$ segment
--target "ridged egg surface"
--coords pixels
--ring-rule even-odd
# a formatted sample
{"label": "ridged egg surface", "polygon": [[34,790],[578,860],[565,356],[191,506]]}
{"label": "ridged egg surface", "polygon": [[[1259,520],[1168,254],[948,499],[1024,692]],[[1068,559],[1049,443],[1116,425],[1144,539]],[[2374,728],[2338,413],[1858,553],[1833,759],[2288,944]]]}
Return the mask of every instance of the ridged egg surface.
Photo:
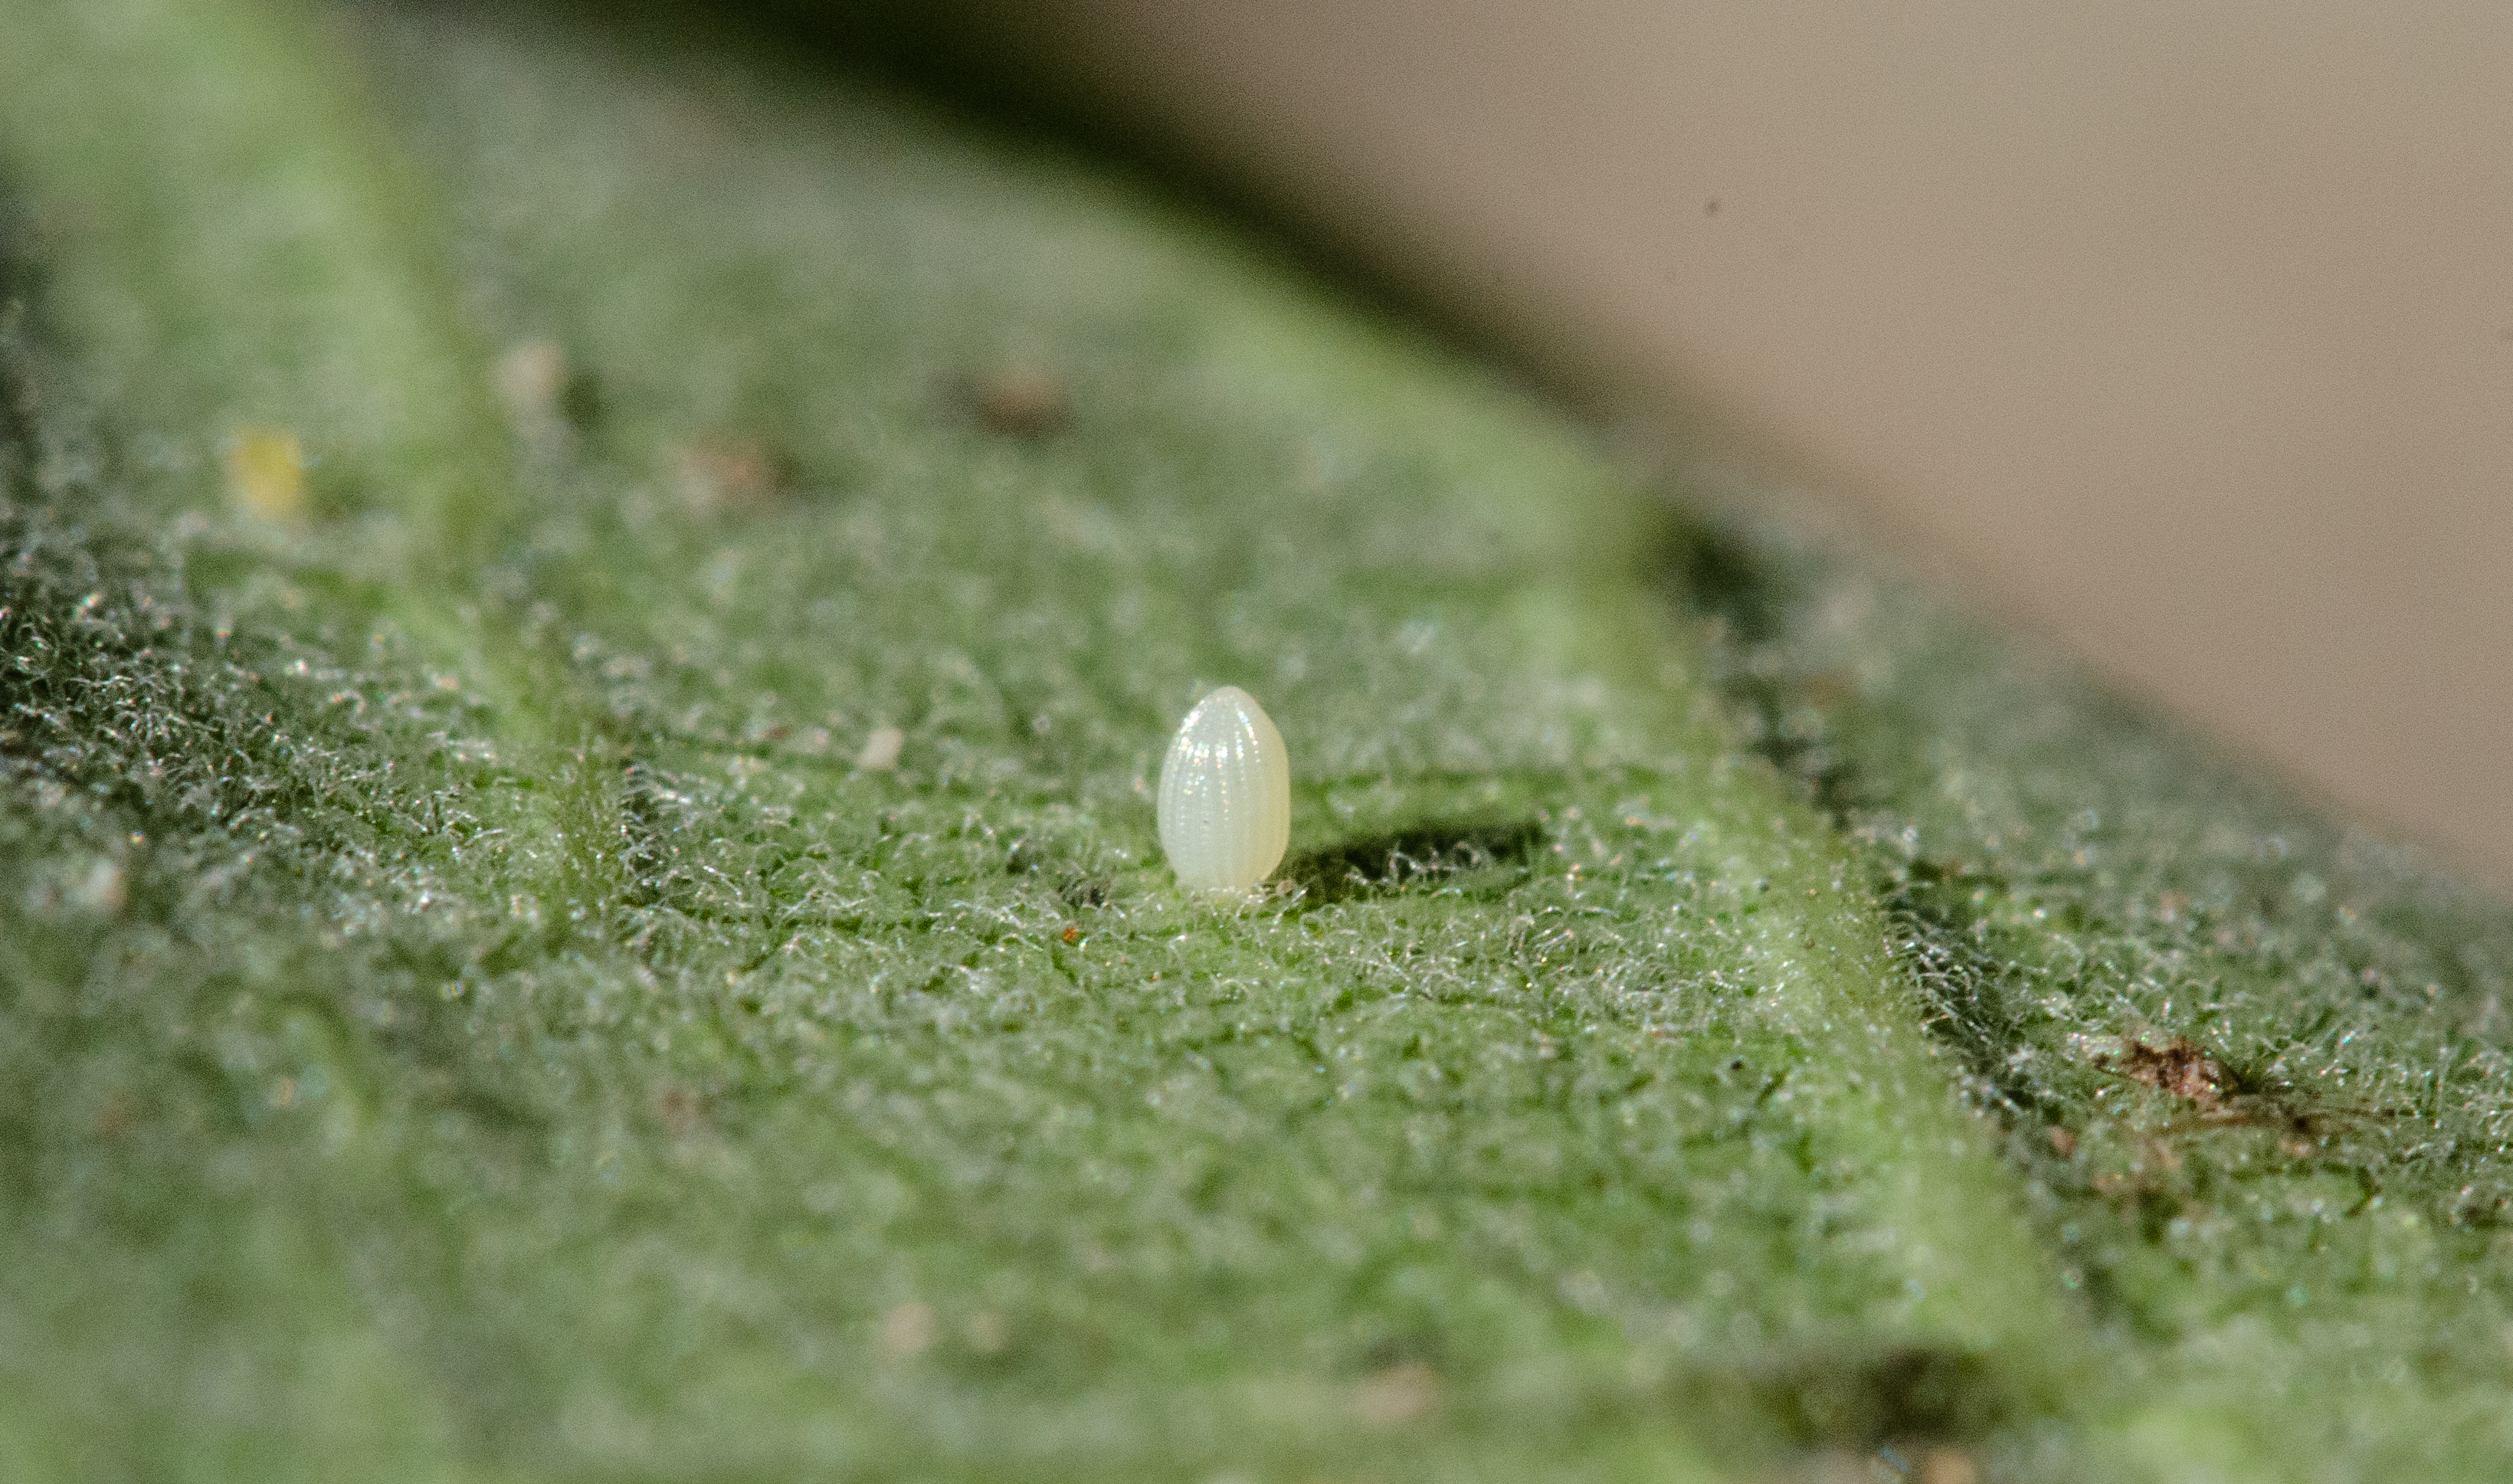
{"label": "ridged egg surface", "polygon": [[1290,780],[1287,750],[1276,728],[1253,696],[1227,685],[1209,693],[1188,713],[1172,742],[1162,768],[1158,801],[1158,825],[1162,846],[1182,888],[1207,893],[1239,893],[1261,882],[1282,861],[1289,842]]}

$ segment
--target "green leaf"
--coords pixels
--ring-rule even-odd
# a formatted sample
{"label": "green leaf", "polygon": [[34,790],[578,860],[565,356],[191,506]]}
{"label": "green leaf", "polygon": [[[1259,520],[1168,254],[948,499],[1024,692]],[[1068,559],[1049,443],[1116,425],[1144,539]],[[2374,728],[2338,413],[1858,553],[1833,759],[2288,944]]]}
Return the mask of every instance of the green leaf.
{"label": "green leaf", "polygon": [[[1841,1464],[2040,1476],[2485,1475],[2506,1453],[2497,1213],[2503,910],[2326,823],[1909,592],[1768,533],[1743,541],[1679,512],[1554,410],[1083,162],[968,130],[711,21],[608,32],[572,14],[10,0],[0,3],[0,148],[16,212],[0,284],[0,1440],[27,1477],[1750,1477]],[[1217,683],[1259,696],[1294,757],[1294,853],[1273,892],[1219,906],[1179,893],[1159,859],[1148,787],[1171,726]]]}

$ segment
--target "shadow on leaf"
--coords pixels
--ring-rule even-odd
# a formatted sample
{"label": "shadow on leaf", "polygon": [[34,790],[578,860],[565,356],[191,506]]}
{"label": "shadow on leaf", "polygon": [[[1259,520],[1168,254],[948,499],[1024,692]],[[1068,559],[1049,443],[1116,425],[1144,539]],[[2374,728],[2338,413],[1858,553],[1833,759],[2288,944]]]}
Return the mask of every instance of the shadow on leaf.
{"label": "shadow on leaf", "polygon": [[1421,878],[1491,865],[1524,862],[1541,844],[1544,836],[1537,821],[1499,823],[1486,822],[1436,823],[1363,838],[1290,859],[1282,868],[1281,877],[1298,888],[1307,902],[1324,903],[1398,890]]}

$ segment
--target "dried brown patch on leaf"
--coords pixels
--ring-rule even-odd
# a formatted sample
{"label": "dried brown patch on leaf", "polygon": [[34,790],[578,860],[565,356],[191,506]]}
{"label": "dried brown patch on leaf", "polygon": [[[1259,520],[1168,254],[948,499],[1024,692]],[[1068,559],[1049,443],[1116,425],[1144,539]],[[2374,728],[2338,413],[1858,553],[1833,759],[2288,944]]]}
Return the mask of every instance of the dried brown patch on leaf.
{"label": "dried brown patch on leaf", "polygon": [[2232,1080],[2219,1063],[2184,1035],[2157,1047],[2134,1038],[2126,1040],[2118,1053],[2105,1053],[2094,1058],[2096,1067],[2189,1100],[2204,1109],[2217,1107],[2232,1089]]}
{"label": "dried brown patch on leaf", "polygon": [[991,431],[1008,436],[1035,439],[1049,436],[1063,427],[1070,409],[1061,381],[1040,369],[1020,368],[997,371],[973,378],[964,386],[964,398],[980,423]]}

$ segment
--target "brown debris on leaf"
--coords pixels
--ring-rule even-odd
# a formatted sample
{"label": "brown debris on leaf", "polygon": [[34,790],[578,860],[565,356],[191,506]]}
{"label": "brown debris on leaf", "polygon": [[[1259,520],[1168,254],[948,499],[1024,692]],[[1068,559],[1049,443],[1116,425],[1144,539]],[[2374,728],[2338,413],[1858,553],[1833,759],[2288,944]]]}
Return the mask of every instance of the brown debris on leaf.
{"label": "brown debris on leaf", "polygon": [[2276,1081],[2248,1082],[2185,1036],[2155,1046],[2134,1037],[2124,1037],[2116,1049],[2097,1050],[2090,1059],[2096,1069],[2176,1095],[2192,1105],[2161,1130],[2162,1139],[2151,1139],[2142,1166],[2169,1172],[2178,1168],[2178,1158],[2165,1141],[2212,1131],[2263,1130],[2277,1134],[2276,1150],[2289,1159],[2312,1158],[2337,1132],[2410,1114],[2411,1109],[2348,1103]]}
{"label": "brown debris on leaf", "polygon": [[1858,689],[1855,677],[1848,671],[1836,668],[1817,672],[1805,677],[1801,692],[1809,703],[1820,709],[1829,710],[1856,698]]}
{"label": "brown debris on leaf", "polygon": [[780,460],[759,443],[746,440],[674,447],[666,451],[678,492],[691,513],[701,516],[756,514],[774,505],[788,483]]}
{"label": "brown debris on leaf", "polygon": [[2204,1110],[2218,1107],[2232,1084],[2222,1065],[2184,1035],[2160,1046],[2152,1046],[2134,1038],[2125,1039],[2121,1051],[2097,1056],[2094,1063],[2099,1068],[2190,1100]]}
{"label": "brown debris on leaf", "polygon": [[974,378],[964,391],[978,421],[990,431],[1007,436],[1033,439],[1045,438],[1062,427],[1068,412],[1066,393],[1056,377],[1036,369],[1012,369]]}

